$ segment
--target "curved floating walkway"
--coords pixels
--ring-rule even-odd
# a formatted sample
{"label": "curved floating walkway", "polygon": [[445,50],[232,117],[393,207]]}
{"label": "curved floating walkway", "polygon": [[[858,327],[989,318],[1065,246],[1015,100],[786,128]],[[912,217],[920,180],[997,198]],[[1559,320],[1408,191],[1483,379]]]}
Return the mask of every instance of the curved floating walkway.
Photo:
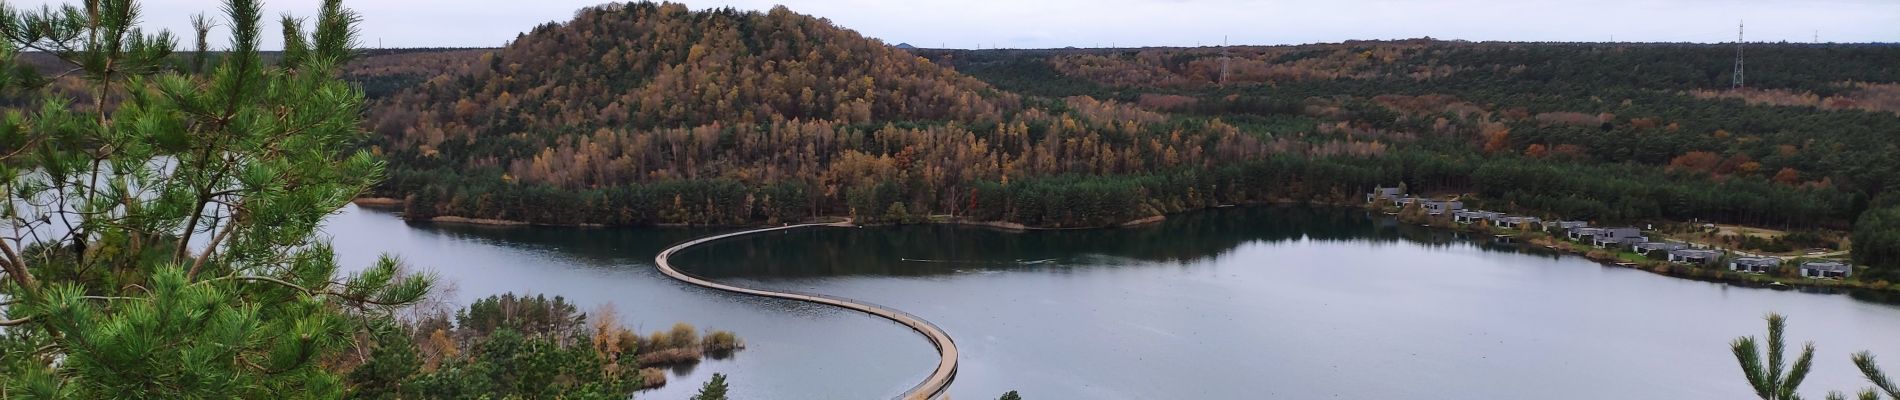
{"label": "curved floating walkway", "polygon": [[936,398],[944,393],[955,377],[957,370],[958,349],[950,337],[941,329],[920,317],[898,310],[854,300],[831,296],[762,290],[720,283],[704,279],[679,271],[668,262],[673,254],[691,247],[719,240],[752,234],[819,226],[850,227],[849,221],[831,224],[804,224],[749,230],[704,237],[679,244],[666,249],[658,254],[655,260],[659,270],[670,277],[694,285],[724,291],[757,296],[793,300],[845,308],[888,319],[911,328],[925,337],[935,346],[940,356],[938,365],[932,374],[899,397],[906,400],[924,400]]}

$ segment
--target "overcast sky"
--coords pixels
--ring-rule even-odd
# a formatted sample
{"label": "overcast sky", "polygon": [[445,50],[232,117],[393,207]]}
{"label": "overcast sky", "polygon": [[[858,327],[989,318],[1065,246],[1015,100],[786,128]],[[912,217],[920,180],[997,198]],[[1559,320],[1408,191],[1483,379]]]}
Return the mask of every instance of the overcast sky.
{"label": "overcast sky", "polygon": [[[1900,42],[1900,0],[1277,0],[1255,1],[1231,0],[691,0],[684,3],[695,9],[726,6],[760,11],[781,3],[800,13],[828,18],[838,24],[892,44],[907,42],[920,47],[989,48],[1105,47],[1217,45],[1226,35],[1233,44],[1287,44],[1424,37],[1446,39],[1530,41],[1653,41],[1730,42],[1735,40],[1737,21],[1747,20],[1749,41],[1811,42],[1817,33],[1823,42]],[[601,0],[345,0],[345,5],[364,14],[363,45],[371,47],[498,47],[537,24],[570,19],[578,8],[605,3]],[[143,0],[144,23],[189,36],[188,16],[200,12],[219,13],[221,0]],[[319,0],[266,0],[267,15],[314,15]],[[282,47],[275,22],[267,24],[267,49]],[[18,7],[81,0],[0,0]]]}

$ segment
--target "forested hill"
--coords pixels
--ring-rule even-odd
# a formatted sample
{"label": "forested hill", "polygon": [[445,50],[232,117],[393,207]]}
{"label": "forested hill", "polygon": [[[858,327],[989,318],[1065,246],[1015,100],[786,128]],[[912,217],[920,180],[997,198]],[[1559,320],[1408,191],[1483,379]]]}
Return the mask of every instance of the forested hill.
{"label": "forested hill", "polygon": [[[1012,91],[1034,96],[1089,96],[1132,103],[1179,117],[1214,116],[1242,126],[1284,131],[1423,132],[1462,132],[1462,141],[1430,151],[1441,156],[1484,158],[1488,164],[1531,160],[1650,166],[1664,178],[1706,177],[1694,187],[1710,193],[1703,202],[1674,194],[1629,191],[1580,193],[1582,185],[1559,179],[1520,180],[1531,175],[1474,173],[1448,180],[1418,179],[1416,168],[1403,180],[1435,190],[1478,191],[1490,198],[1560,215],[1619,220],[1665,217],[1689,217],[1797,226],[1852,219],[1864,205],[1900,188],[1900,46],[1873,44],[1748,44],[1748,88],[1732,90],[1735,45],[1473,43],[1412,40],[1296,46],[1111,50],[1026,50],[983,51],[919,50],[920,54]],[[1808,200],[1790,204],[1711,186],[1748,180],[1816,190],[1795,197]],[[1797,211],[1811,207],[1835,209],[1831,216]],[[1681,186],[1658,179],[1647,187]],[[1775,214],[1783,218],[1759,218],[1749,213]]]}
{"label": "forested hill", "polygon": [[[631,3],[600,6],[584,10],[571,22],[538,26],[503,49],[477,58],[468,64],[415,90],[392,98],[377,110],[379,120],[405,122],[413,118],[435,117],[439,124],[404,124],[432,128],[409,134],[385,131],[417,145],[435,146],[448,137],[515,133],[519,131],[591,131],[597,128],[644,130],[722,124],[768,124],[794,120],[824,120],[851,123],[916,119],[994,121],[999,111],[1012,107],[1013,97],[990,91],[986,84],[818,19],[790,12],[782,6],[763,14],[726,9],[694,12],[679,4]],[[444,107],[449,112],[416,115]]]}
{"label": "forested hill", "polygon": [[1455,43],[1425,40],[1274,47],[1016,51],[899,50],[819,19],[776,8],[768,12],[693,11],[676,4],[631,3],[583,9],[572,22],[539,26],[501,50],[370,56],[350,72],[371,92],[374,145],[393,162],[383,195],[407,198],[412,219],[449,215],[558,224],[742,223],[792,221],[820,215],[852,215],[865,222],[945,216],[1046,226],[1099,226],[1181,210],[1253,202],[1351,202],[1371,186],[1405,183],[1416,192],[1465,194],[1469,204],[1502,211],[1613,223],[1702,220],[1802,229],[1866,227],[1867,210],[1900,204],[1900,47],[1873,45],[1750,44],[1750,88],[1730,91],[1733,45]]}
{"label": "forested hill", "polygon": [[1031,97],[1084,96],[1131,103],[1178,118],[1219,118],[1247,130],[1345,136],[1390,142],[1394,151],[1378,161],[1401,168],[1383,171],[1389,181],[1403,181],[1416,191],[1468,194],[1481,207],[1543,216],[1615,222],[1703,219],[1799,229],[1853,225],[1855,259],[1874,266],[1900,266],[1900,45],[1747,43],[1747,87],[1733,89],[1736,44],[1477,43],[1410,40],[1272,47],[1025,50],[916,50],[919,54],[1006,89]]}
{"label": "forested hill", "polygon": [[[1736,45],[1665,44],[1473,43],[1414,40],[1298,46],[1117,50],[973,51],[924,50],[922,54],[1015,92],[1045,96],[1086,96],[1137,103],[1147,109],[1305,127],[1333,122],[1404,131],[1491,128],[1472,136],[1476,149],[1493,156],[1511,153],[1542,159],[1560,147],[1592,161],[1678,167],[1724,178],[1759,176],[1786,182],[1824,183],[1871,197],[1900,188],[1900,68],[1900,46],[1877,44],[1749,44],[1747,89],[1732,90]],[[1329,108],[1343,108],[1355,115],[1332,113]]]}
{"label": "forested hill", "polygon": [[[819,19],[778,7],[768,12],[692,11],[679,4],[629,3],[586,8],[571,22],[538,26],[500,50],[477,54],[417,53],[380,61],[372,57],[351,70],[375,95],[402,78],[405,64],[447,71],[376,98],[370,124],[395,171],[382,191],[393,196],[411,196],[410,217],[449,215],[556,223],[730,223],[795,220],[814,215],[857,215],[869,220],[955,213],[980,205],[994,218],[1053,225],[1100,224],[1173,209],[1140,204],[1131,185],[1110,190],[1050,180],[1074,203],[988,202],[971,201],[972,195],[995,196],[1043,187],[1025,180],[1056,175],[1113,175],[1257,158],[1268,152],[1261,140],[1215,121],[1174,121],[1160,114],[1086,98],[1025,100],[978,80]],[[1014,211],[1016,206],[1061,214],[1045,219]],[[986,182],[1000,189],[978,191]]]}

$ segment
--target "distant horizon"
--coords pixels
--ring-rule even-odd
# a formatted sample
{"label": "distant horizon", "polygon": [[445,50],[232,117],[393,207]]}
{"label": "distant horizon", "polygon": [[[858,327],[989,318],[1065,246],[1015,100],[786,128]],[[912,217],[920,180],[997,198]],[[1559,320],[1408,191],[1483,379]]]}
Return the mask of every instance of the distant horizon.
{"label": "distant horizon", "polygon": [[[1423,38],[1389,39],[1349,39],[1340,41],[1282,44],[1263,44],[1229,43],[1225,47],[1239,48],[1250,47],[1291,47],[1337,45],[1367,42],[1397,42],[1417,40],[1429,40],[1433,42],[1483,44],[1546,44],[1555,45],[1574,44],[1578,45],[1601,44],[1624,45],[1686,45],[1713,46],[1734,45],[1736,42],[1666,42],[1644,41],[1533,41],[1489,40],[1472,40],[1425,37]],[[922,50],[1106,50],[1219,48],[1224,46],[1217,44],[1194,46],[1175,46],[1169,45],[1124,47],[1088,47],[1076,46],[1054,47],[999,47],[972,48],[919,46],[915,43],[903,42],[885,42],[894,47],[905,43]],[[1802,45],[1879,46],[1889,46],[1900,45],[1900,41],[1890,42],[1823,42],[1819,43],[1780,41],[1770,42],[1748,41],[1744,45]],[[466,47],[466,49],[501,48],[501,45],[492,47]],[[386,49],[414,49],[426,47],[383,48]]]}
{"label": "distant horizon", "polygon": [[[794,12],[828,19],[837,25],[893,45],[903,43],[930,49],[1190,48],[1222,45],[1277,46],[1430,38],[1449,41],[1535,43],[1735,43],[1738,22],[1748,21],[1747,43],[1796,43],[1883,44],[1900,42],[1900,3],[1875,0],[1733,0],[1613,0],[1590,2],[1531,0],[1498,5],[1476,0],[1397,2],[1386,0],[1342,0],[1318,4],[1283,1],[1208,0],[1050,0],[1031,2],[989,2],[936,0],[890,3],[849,0],[696,0],[682,3],[695,10],[729,7],[746,11],[764,11],[782,3]],[[527,4],[500,0],[425,0],[383,1],[347,0],[343,3],[363,16],[360,38],[362,48],[496,48],[541,24],[569,22],[578,10],[602,4],[601,0],[546,0]],[[142,22],[148,27],[165,29],[179,37],[181,46],[190,46],[189,16],[204,12],[221,21],[222,0],[142,0]],[[307,18],[314,15],[321,0],[266,0],[263,49],[282,49],[277,19],[284,14]],[[46,4],[68,4],[79,0],[29,0],[8,2],[15,7],[33,9]],[[219,28],[211,41],[213,48],[228,48],[228,33]]]}
{"label": "distant horizon", "polygon": [[[1047,47],[1021,48],[1009,47],[987,48],[950,48],[926,46],[917,46],[913,43],[901,42],[897,43],[885,42],[886,45],[895,47],[904,44],[910,44],[916,50],[986,51],[997,50],[1035,51],[1044,50],[1132,50],[1155,49],[1219,49],[1221,45],[1185,46],[1098,47]],[[1428,38],[1434,42],[1484,44],[1532,44],[1555,45],[1682,45],[1705,46],[1730,46],[1734,42],[1643,42],[1621,41],[1615,42],[1551,41],[1539,42],[1494,40],[1488,41],[1473,41],[1454,39]],[[1393,42],[1428,39],[1424,38],[1406,39],[1354,39],[1345,41],[1289,44],[1247,44],[1233,43],[1226,46],[1232,48],[1263,47],[1291,47],[1341,45],[1365,42]],[[1746,45],[1795,46],[1900,46],[1900,42],[1835,42],[1813,43],[1785,42],[1751,42]],[[506,48],[505,44],[492,46],[423,46],[401,47],[358,47],[358,51],[369,50],[418,50],[429,49],[452,50],[477,50]],[[19,53],[26,54],[44,53],[35,49],[22,49]],[[215,46],[211,51],[215,53],[229,51]],[[282,49],[267,49],[263,53],[279,53]],[[181,47],[177,51],[191,51],[192,49]]]}

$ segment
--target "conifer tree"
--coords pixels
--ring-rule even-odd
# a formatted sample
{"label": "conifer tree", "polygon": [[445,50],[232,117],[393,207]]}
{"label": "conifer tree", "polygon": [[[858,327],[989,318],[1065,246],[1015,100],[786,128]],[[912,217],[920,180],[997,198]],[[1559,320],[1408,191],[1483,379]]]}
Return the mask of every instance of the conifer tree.
{"label": "conifer tree", "polygon": [[725,375],[720,373],[716,373],[704,384],[699,392],[690,399],[693,400],[725,400],[728,398],[726,393],[728,388]]}
{"label": "conifer tree", "polygon": [[[173,57],[173,35],[139,29],[140,9],[135,0],[85,0],[84,4],[26,10],[0,4],[0,64],[15,66],[15,48],[29,49],[57,59],[63,67],[47,78],[22,68],[5,68],[0,79],[10,105],[0,122],[0,247],[0,388],[18,398],[339,398],[345,391],[340,377],[323,366],[344,357],[357,333],[427,295],[432,279],[403,272],[395,258],[386,257],[358,273],[342,275],[331,248],[316,236],[320,222],[379,179],[384,165],[364,152],[347,152],[362,135],[362,92],[337,79],[337,67],[350,59],[358,16],[335,0],[324,1],[312,33],[305,35],[301,20],[285,18],[286,58],[272,66],[260,53],[261,5],[255,0],[229,0],[223,8],[232,39],[228,51],[210,60],[201,52],[187,61]],[[85,93],[58,92],[49,84],[65,80]]]}
{"label": "conifer tree", "polygon": [[1805,379],[1811,368],[1814,349],[1813,343],[1807,343],[1791,368],[1785,364],[1783,333],[1785,326],[1785,319],[1779,314],[1771,314],[1766,317],[1768,324],[1768,334],[1766,340],[1767,360],[1763,361],[1755,337],[1738,337],[1731,344],[1732,350],[1745,376],[1759,398],[1766,400],[1796,400],[1801,399],[1796,390]]}

